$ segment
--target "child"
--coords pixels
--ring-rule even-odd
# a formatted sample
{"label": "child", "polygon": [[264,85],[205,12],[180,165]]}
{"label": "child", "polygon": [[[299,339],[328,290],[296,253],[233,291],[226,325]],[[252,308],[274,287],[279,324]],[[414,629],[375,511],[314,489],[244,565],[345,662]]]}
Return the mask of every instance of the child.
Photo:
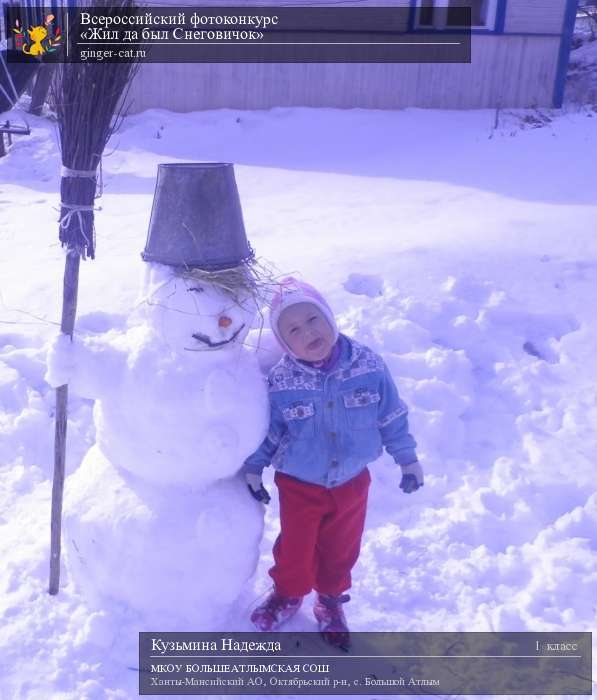
{"label": "child", "polygon": [[261,446],[245,462],[243,469],[251,494],[258,500],[268,504],[270,498],[261,481],[262,470],[271,463],[276,471],[274,480],[279,490],[281,531],[273,547],[274,565],[269,572],[275,588],[265,602],[254,610],[250,618],[259,631],[274,631],[297,612],[304,597],[314,588],[318,595],[313,609],[320,631],[327,641],[337,646],[349,645],[349,633],[341,604],[351,599],[344,593],[351,585],[351,570],[358,558],[365,517],[370,474],[366,465],[382,454],[382,444],[402,469],[401,489],[408,494],[423,485],[423,474],[415,452],[416,444],[408,429],[407,410],[382,359],[368,348],[338,332],[333,314],[325,299],[311,286],[291,278],[284,279],[271,304],[270,317],[272,331],[286,353],[269,374],[271,413],[269,431]]}

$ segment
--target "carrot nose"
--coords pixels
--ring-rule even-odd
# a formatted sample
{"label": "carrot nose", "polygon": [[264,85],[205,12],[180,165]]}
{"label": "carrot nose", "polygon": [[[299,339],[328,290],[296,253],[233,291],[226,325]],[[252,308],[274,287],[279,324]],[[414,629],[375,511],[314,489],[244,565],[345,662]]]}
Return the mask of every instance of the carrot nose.
{"label": "carrot nose", "polygon": [[220,316],[218,322],[219,327],[222,328],[227,328],[231,325],[232,321],[228,316]]}

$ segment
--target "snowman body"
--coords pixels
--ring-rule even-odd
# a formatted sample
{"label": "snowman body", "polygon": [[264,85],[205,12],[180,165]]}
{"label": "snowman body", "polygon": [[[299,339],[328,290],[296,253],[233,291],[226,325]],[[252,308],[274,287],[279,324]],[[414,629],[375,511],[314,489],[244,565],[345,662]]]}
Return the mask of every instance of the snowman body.
{"label": "snowman body", "polygon": [[95,399],[96,442],[65,486],[65,525],[68,566],[78,587],[99,606],[107,596],[139,612],[146,624],[156,629],[215,629],[255,569],[263,526],[263,509],[252,500],[238,472],[245,458],[258,447],[267,430],[268,407],[266,386],[255,353],[242,345],[255,315],[255,306],[249,299],[233,297],[210,284],[177,274],[172,268],[154,263],[148,265],[142,298],[125,334],[113,332],[73,343],[74,360],[69,381],[74,393]]}

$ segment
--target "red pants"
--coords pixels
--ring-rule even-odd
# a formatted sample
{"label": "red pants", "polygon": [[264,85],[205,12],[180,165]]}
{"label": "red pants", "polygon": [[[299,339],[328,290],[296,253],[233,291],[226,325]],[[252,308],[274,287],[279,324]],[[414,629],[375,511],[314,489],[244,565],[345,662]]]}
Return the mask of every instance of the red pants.
{"label": "red pants", "polygon": [[313,589],[323,594],[339,595],[351,586],[351,570],[358,558],[364,526],[370,475],[366,467],[359,475],[338,487],[332,488],[306,483],[276,471],[274,479],[279,491],[281,531],[273,547],[274,565],[269,571],[278,594],[295,597],[306,595]]}

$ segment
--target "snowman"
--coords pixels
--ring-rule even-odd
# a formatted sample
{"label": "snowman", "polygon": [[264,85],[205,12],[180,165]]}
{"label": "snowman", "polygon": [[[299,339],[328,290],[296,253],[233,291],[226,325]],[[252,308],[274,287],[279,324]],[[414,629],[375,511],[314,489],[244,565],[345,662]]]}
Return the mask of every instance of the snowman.
{"label": "snowman", "polygon": [[68,571],[81,592],[97,607],[110,600],[138,612],[148,629],[215,630],[257,566],[258,545],[263,529],[263,510],[249,495],[243,480],[236,474],[246,457],[259,446],[267,428],[267,392],[255,353],[242,346],[256,314],[255,280],[250,265],[251,251],[245,236],[233,171],[229,164],[160,164],[148,239],[143,256],[145,269],[139,304],[129,318],[126,331],[112,331],[92,337],[59,336],[49,349],[47,379],[54,387],[68,382],[71,393],[94,399],[95,442],[76,471],[65,480],[64,543]]}

